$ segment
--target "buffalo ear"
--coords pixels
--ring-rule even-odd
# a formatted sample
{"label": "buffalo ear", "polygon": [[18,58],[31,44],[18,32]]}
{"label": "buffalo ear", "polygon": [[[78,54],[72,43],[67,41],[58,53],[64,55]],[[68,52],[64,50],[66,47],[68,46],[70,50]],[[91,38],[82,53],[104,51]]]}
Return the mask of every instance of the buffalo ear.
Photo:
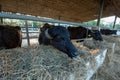
{"label": "buffalo ear", "polygon": [[41,33],[43,31],[41,27],[40,29]]}
{"label": "buffalo ear", "polygon": [[51,25],[47,23],[46,23],[42,26],[41,26],[40,30],[43,31],[47,30],[47,29],[51,28]]}
{"label": "buffalo ear", "polygon": [[47,23],[45,23],[43,27],[45,30],[51,28],[51,25]]}

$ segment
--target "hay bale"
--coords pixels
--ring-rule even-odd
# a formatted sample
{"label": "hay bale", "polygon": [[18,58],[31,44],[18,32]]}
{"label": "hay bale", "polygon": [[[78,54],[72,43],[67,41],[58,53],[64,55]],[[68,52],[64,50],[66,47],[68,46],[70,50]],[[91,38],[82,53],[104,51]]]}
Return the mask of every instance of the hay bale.
{"label": "hay bale", "polygon": [[[24,48],[20,48],[5,50],[1,50],[0,53],[0,80],[75,80],[80,79],[78,80],[87,79],[86,73],[87,75],[90,68],[95,68],[97,64],[95,60],[95,57],[96,55],[90,54],[90,50],[91,50],[88,46],[88,48],[85,46],[77,46],[77,48],[81,56],[81,60],[78,62],[76,62],[71,59],[64,53],[56,49],[51,46],[38,45],[34,46],[36,45]],[[98,47],[100,51],[97,55],[100,54],[103,50],[103,48],[101,48],[97,45],[93,46],[96,47]],[[86,66],[86,62],[90,61],[91,66],[89,67]],[[101,42],[95,42],[96,44]],[[92,45],[95,43],[91,44]]]}
{"label": "hay bale", "polygon": [[[120,80],[120,61],[119,63],[120,59],[120,37],[118,36],[119,37],[109,36],[103,36],[104,40],[107,42],[115,43],[114,52],[107,52],[111,54],[107,54],[107,57],[105,61],[103,66],[99,69],[95,75],[92,80]],[[109,48],[109,50],[113,50],[111,49]]]}

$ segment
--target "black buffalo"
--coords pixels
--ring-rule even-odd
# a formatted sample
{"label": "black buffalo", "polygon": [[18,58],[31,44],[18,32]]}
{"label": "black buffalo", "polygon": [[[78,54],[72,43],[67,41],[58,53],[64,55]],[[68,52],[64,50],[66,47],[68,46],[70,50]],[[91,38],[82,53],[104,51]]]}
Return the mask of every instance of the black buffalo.
{"label": "black buffalo", "polygon": [[19,47],[21,47],[22,38],[22,34],[21,29],[19,26],[14,26],[4,25],[0,25],[0,49],[9,49]]}
{"label": "black buffalo", "polygon": [[64,52],[67,53],[68,56],[72,58],[74,58],[78,56],[78,51],[77,50],[70,40],[70,36],[68,30],[65,28],[61,26],[58,26],[50,25],[46,23],[40,30],[41,30],[38,41],[39,41],[39,44],[50,45],[51,45],[59,50]]}
{"label": "black buffalo", "polygon": [[104,35],[113,35],[111,34],[117,35],[117,30],[104,29],[101,29],[100,32]]}
{"label": "black buffalo", "polygon": [[89,37],[91,37],[95,40],[103,41],[103,39],[100,31],[98,30],[93,30],[80,26],[78,27],[69,27],[67,28],[70,34],[70,39],[83,39]]}

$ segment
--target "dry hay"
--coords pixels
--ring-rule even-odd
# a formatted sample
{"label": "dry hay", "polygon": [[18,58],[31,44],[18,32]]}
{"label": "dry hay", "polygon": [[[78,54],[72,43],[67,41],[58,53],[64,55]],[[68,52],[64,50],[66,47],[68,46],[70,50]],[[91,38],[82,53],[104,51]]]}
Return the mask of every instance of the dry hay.
{"label": "dry hay", "polygon": [[1,50],[0,53],[0,80],[68,80],[72,79],[72,75],[70,74],[74,74],[75,76],[75,80],[79,80],[86,79],[86,74],[88,70],[85,65],[86,61],[91,61],[89,62],[93,65],[93,69],[95,67],[96,63],[93,57],[98,54],[92,55],[94,54],[90,54],[90,51],[95,49],[99,49],[100,53],[104,48],[108,48],[111,44],[106,46],[106,45],[102,46],[104,45],[102,44],[108,44],[104,42],[92,41],[86,41],[83,43],[87,46],[76,46],[80,54],[81,58],[82,59],[78,62],[76,62],[71,59],[64,53],[52,47],[53,46],[36,45],[24,48],[20,48],[5,50]]}
{"label": "dry hay", "polygon": [[120,36],[117,37],[113,36],[103,36],[103,38],[104,38],[106,42],[110,42],[115,43],[115,48],[114,53],[109,54],[108,52],[107,57],[104,63],[104,64],[98,71],[95,75],[92,80],[120,80]]}

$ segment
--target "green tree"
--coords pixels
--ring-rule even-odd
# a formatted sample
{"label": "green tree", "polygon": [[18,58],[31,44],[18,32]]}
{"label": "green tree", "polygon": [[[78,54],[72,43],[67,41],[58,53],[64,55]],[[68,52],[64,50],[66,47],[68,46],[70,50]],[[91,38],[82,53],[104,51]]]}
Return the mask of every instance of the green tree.
{"label": "green tree", "polygon": [[118,29],[120,29],[120,24],[116,24],[115,27],[116,31]]}
{"label": "green tree", "polygon": [[41,26],[41,22],[33,21],[33,27],[39,28]]}
{"label": "green tree", "polygon": [[96,25],[96,21],[90,21],[88,22],[83,22],[83,24],[91,26],[95,26]]}
{"label": "green tree", "polygon": [[[98,21],[93,20],[95,21],[84,22],[83,24],[87,25],[88,27],[92,27],[96,26],[97,22]],[[99,27],[102,27],[100,28],[104,27],[103,21],[101,21]]]}
{"label": "green tree", "polygon": [[25,26],[25,21],[23,20],[19,20],[18,23],[19,26]]}

